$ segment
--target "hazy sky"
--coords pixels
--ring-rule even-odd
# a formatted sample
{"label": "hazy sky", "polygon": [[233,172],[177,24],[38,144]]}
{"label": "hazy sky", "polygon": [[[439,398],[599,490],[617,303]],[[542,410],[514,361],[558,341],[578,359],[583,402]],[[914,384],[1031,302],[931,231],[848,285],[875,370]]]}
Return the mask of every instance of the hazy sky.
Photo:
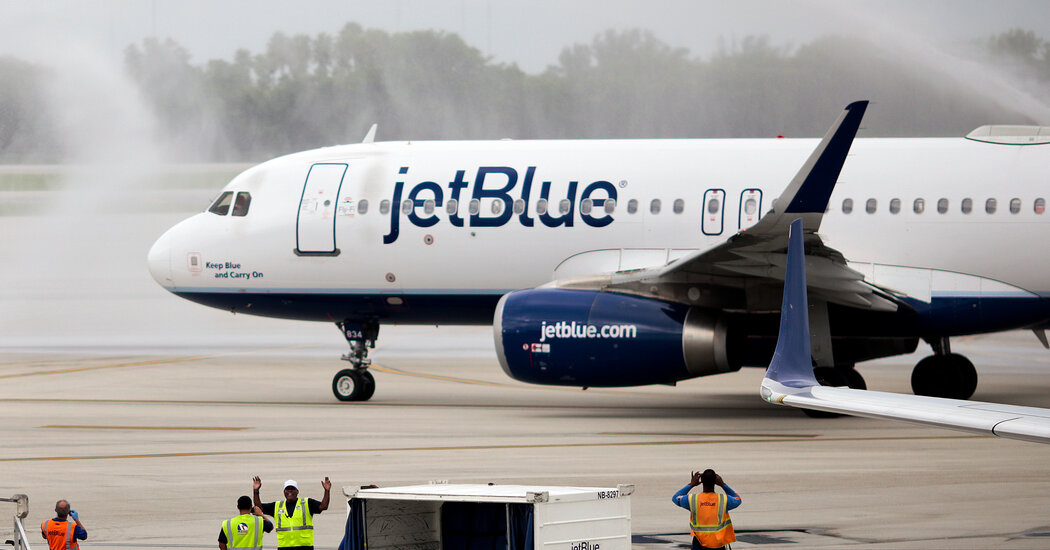
{"label": "hazy sky", "polygon": [[919,42],[953,42],[991,35],[1015,27],[1033,30],[1044,38],[1050,38],[1050,2],[1040,0],[986,1],[968,0],[848,2],[811,1],[607,0],[301,0],[296,2],[267,0],[0,0],[0,54],[40,61],[62,55],[67,48],[91,48],[118,59],[126,45],[150,36],[174,38],[191,52],[195,63],[218,57],[229,58],[238,47],[260,52],[273,32],[316,34],[320,32],[335,33],[348,21],[392,31],[442,29],[462,35],[467,42],[502,62],[516,62],[527,71],[536,72],[555,62],[562,46],[578,42],[589,42],[596,33],[611,28],[647,28],[666,43],[705,56],[717,50],[719,43],[752,35],[768,35],[775,46],[795,46],[827,33],[862,34],[881,42],[895,42],[903,36]]}

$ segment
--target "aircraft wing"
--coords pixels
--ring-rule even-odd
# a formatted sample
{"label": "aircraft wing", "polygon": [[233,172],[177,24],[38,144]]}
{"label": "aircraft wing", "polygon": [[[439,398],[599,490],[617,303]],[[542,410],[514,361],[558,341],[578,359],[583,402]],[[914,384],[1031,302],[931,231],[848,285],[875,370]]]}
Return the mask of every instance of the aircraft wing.
{"label": "aircraft wing", "polygon": [[858,308],[882,311],[896,311],[903,303],[889,292],[864,281],[862,274],[847,267],[846,260],[841,253],[825,245],[816,233],[867,106],[868,101],[858,101],[847,106],[785,190],[759,222],[750,228],[739,232],[717,247],[692,253],[665,266],[616,274],[606,288],[630,290],[632,286],[651,285],[655,283],[684,283],[715,286],[738,286],[745,277],[781,281],[786,263],[789,225],[792,219],[803,218],[807,232],[805,236],[807,269],[810,274],[809,284],[814,297],[830,302]]}
{"label": "aircraft wing", "polygon": [[780,329],[776,350],[761,385],[760,394],[768,402],[801,408],[866,417],[896,420],[975,433],[1050,444],[1050,409],[1046,409],[980,402],[821,386],[814,378],[810,348],[806,267],[803,261],[803,220],[791,222]]}

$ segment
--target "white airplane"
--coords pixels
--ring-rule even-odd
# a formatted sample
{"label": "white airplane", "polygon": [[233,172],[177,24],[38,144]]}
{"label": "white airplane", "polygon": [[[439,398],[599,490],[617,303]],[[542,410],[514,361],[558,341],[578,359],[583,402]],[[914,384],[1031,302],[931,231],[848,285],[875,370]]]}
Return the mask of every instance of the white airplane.
{"label": "white airplane", "polygon": [[790,220],[804,218],[815,376],[830,385],[865,386],[854,365],[860,361],[912,352],[923,339],[935,352],[917,364],[911,382],[917,394],[967,399],[978,381],[972,362],[949,350],[951,336],[1030,328],[1047,344],[1041,328],[1050,323],[1050,256],[1039,248],[1050,238],[1050,218],[1045,211],[1050,161],[1050,128],[983,126],[965,138],[854,139],[868,102],[848,105],[823,139],[777,139],[374,142],[374,126],[363,143],[312,150],[263,162],[234,178],[207,210],[174,226],[156,241],[147,258],[153,277],[174,295],[236,313],[336,323],[350,344],[350,367],[336,374],[332,389],[340,400],[367,400],[376,390],[367,355],[382,324],[493,324],[499,362],[510,377],[533,383],[588,387],[660,384],[769,364],[776,342]]}
{"label": "white airplane", "polygon": [[822,386],[814,376],[809,329],[802,219],[796,219],[791,225],[781,315],[781,323],[776,350],[760,387],[760,394],[767,402],[835,414],[848,414],[873,418],[899,420],[918,424],[1046,444],[1050,442],[1050,409],[1027,407],[924,396],[912,396],[847,388]]}

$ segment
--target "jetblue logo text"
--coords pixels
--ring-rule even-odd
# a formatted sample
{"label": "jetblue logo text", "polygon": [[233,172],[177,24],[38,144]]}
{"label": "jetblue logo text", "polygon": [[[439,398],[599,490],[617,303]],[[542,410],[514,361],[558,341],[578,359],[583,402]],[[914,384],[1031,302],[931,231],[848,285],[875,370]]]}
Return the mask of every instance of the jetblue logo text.
{"label": "jetblue logo text", "polygon": [[[539,182],[538,198],[547,202],[547,210],[533,218],[528,207],[533,196],[536,167],[530,165],[521,177],[516,169],[506,166],[483,166],[478,168],[472,182],[467,180],[465,170],[457,170],[453,179],[444,185],[431,181],[422,181],[407,189],[404,181],[395,182],[390,211],[390,231],[383,238],[384,244],[391,244],[398,239],[402,216],[414,226],[422,228],[432,227],[441,221],[439,213],[447,217],[447,222],[456,227],[502,227],[516,218],[523,227],[534,227],[538,223],[547,227],[573,227],[577,217],[576,204],[590,198],[593,209],[587,213],[579,212],[579,219],[589,227],[604,227],[613,221],[612,215],[604,211],[605,200],[617,201],[617,189],[610,181],[598,180],[585,185],[576,197],[581,184],[577,181],[569,181],[565,197],[551,197],[552,180]],[[484,210],[480,205],[483,201],[487,204],[493,201],[502,202],[501,207]],[[526,207],[520,212],[514,212],[514,202],[520,199]],[[467,209],[469,213],[465,216],[461,215],[461,203],[468,204],[479,201]],[[564,213],[559,206],[564,198],[570,207]],[[409,167],[401,167],[398,174],[408,174]]]}
{"label": "jetblue logo text", "polygon": [[544,342],[549,339],[562,338],[583,338],[590,339],[613,338],[637,338],[637,325],[603,325],[579,324],[575,322],[566,322],[562,321],[549,324],[543,320],[540,329],[540,342]]}
{"label": "jetblue logo text", "polygon": [[585,542],[574,543],[570,548],[570,550],[600,550],[600,544],[596,543],[592,543],[584,541]]}

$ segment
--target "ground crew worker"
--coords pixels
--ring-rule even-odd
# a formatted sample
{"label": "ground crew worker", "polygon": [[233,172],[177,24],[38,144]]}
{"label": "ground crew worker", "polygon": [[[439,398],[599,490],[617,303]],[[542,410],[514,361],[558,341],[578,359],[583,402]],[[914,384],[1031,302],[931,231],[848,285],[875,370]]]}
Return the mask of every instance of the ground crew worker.
{"label": "ground crew worker", "polygon": [[[87,531],[80,521],[77,512],[71,509],[68,501],[63,499],[56,502],[55,509],[56,517],[42,522],[41,527],[42,536],[47,542],[50,550],[79,550],[78,540],[87,540]],[[67,518],[72,518],[72,522]]]}
{"label": "ground crew worker", "polygon": [[[710,549],[726,548],[728,544],[736,540],[731,520],[728,512],[741,504],[742,500],[711,468],[702,472],[692,472],[690,483],[672,496],[672,501],[677,505],[690,511],[690,520],[692,536],[692,546],[694,550],[705,548]],[[691,494],[689,491],[702,483],[703,491]],[[725,494],[715,493],[716,484],[724,490]]]}
{"label": "ground crew worker", "polygon": [[261,480],[257,475],[253,480],[253,498],[255,506],[259,506],[263,513],[273,517],[278,541],[278,548],[282,550],[313,550],[314,537],[313,532],[313,516],[321,513],[329,507],[331,483],[327,476],[322,482],[324,493],[321,502],[311,499],[299,498],[298,484],[293,480],[287,480],[284,485],[285,500],[262,504],[259,495]]}
{"label": "ground crew worker", "polygon": [[252,500],[247,496],[240,496],[236,504],[240,514],[221,523],[218,539],[219,550],[227,550],[227,548],[246,548],[256,550],[262,550],[263,532],[272,532],[273,524],[264,517],[260,507],[252,505]]}

